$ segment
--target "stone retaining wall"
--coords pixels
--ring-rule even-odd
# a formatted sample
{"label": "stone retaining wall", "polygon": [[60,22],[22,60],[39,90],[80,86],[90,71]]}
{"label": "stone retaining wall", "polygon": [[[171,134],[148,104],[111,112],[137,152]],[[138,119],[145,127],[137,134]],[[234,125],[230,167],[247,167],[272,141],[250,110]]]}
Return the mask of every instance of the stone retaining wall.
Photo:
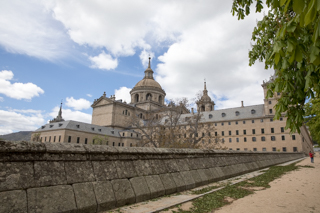
{"label": "stone retaining wall", "polygon": [[129,148],[61,143],[54,143],[16,142],[0,141],[0,213],[12,212],[16,213],[51,212],[99,212],[134,203],[194,188],[212,182],[303,157],[303,153],[253,152],[224,151],[184,149]]}

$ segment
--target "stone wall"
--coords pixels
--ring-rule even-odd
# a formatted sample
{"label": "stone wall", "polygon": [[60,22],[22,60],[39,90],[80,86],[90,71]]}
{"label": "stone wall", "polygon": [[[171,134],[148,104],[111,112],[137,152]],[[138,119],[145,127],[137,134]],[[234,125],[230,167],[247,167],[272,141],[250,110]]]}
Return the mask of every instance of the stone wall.
{"label": "stone wall", "polygon": [[186,190],[212,182],[291,160],[303,157],[302,153],[247,152],[179,149],[130,148],[60,143],[11,142],[5,141],[0,141],[0,213],[15,212],[31,213],[36,212],[98,212]]}

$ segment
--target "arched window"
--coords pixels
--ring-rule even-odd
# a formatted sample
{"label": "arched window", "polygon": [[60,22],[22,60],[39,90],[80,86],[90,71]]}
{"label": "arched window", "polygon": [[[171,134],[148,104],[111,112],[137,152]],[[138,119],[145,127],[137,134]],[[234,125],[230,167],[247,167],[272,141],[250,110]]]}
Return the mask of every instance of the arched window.
{"label": "arched window", "polygon": [[201,107],[201,111],[205,111],[205,106],[203,104]]}
{"label": "arched window", "polygon": [[224,113],[221,114],[223,118],[224,117],[227,115]]}
{"label": "arched window", "polygon": [[214,116],[212,114],[209,114],[209,119],[210,119]]}
{"label": "arched window", "polygon": [[137,93],[135,96],[135,102],[139,102],[139,95]]}
{"label": "arched window", "polygon": [[236,116],[237,116],[241,113],[238,111],[235,112]]}
{"label": "arched window", "polygon": [[149,100],[149,97],[151,101],[152,100],[152,96],[151,93],[148,93],[146,96],[146,100]]}
{"label": "arched window", "polygon": [[251,114],[255,114],[256,111],[253,109],[251,110]]}
{"label": "arched window", "polygon": [[158,102],[159,100],[159,103],[162,103],[162,96],[160,94],[159,98]]}

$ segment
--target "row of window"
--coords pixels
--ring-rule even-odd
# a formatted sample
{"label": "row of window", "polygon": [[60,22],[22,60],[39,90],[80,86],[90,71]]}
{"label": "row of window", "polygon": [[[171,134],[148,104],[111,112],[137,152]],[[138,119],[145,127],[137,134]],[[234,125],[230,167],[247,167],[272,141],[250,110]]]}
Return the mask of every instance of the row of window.
{"label": "row of window", "polygon": [[[285,130],[284,127],[281,127],[280,129],[281,133],[284,133]],[[265,129],[263,128],[261,128],[261,134],[265,134]],[[256,134],[256,130],[254,129],[252,129],[252,134]],[[269,132],[274,133],[275,133],[275,132],[274,128],[269,129],[272,130]],[[247,133],[247,131],[245,130],[243,130],[243,135],[246,135]],[[239,130],[234,130],[236,131],[235,134],[238,135],[239,135]],[[228,130],[230,131],[228,131],[229,135],[232,135],[232,131]],[[221,131],[221,135],[224,136],[224,131]],[[215,132],[215,136],[217,136],[217,132]]]}
{"label": "row of window", "polygon": [[53,141],[50,140],[52,139],[50,135],[48,138],[48,141],[47,141],[47,137],[44,137],[44,141],[43,141],[43,137],[40,138],[40,140],[41,142],[61,142],[61,136],[60,134],[57,141],[55,140],[57,139],[56,136],[53,136]]}
{"label": "row of window", "polygon": [[[287,152],[287,147],[283,147],[280,149],[275,148],[277,147],[272,147],[272,150],[269,150],[272,151],[273,151],[273,152],[282,150],[282,152]],[[297,147],[293,147],[293,152],[298,152],[298,148]],[[267,148],[262,148],[261,151],[269,151]],[[256,148],[251,149],[254,151],[258,151],[258,149]],[[244,148],[244,151],[248,151],[248,148]],[[240,148],[236,148],[237,151],[240,151]],[[229,150],[234,150],[231,148],[229,148]]]}
{"label": "row of window", "polygon": [[[255,123],[256,120],[253,119],[252,121],[251,119],[251,123]],[[263,123],[264,121],[264,119],[260,119],[260,122]],[[243,120],[242,123],[245,124],[246,124],[246,120]],[[237,121],[235,121],[235,124],[237,125],[240,123]],[[273,122],[273,118],[270,118],[270,122]],[[221,122],[221,126],[224,126],[224,122]],[[232,122],[227,122],[229,126],[230,125],[231,125]],[[283,121],[283,119],[284,118],[280,117],[280,121]],[[219,123],[214,123],[215,126],[219,125],[217,124]]]}
{"label": "row of window", "polygon": [[[276,141],[276,136],[271,136],[271,141]],[[257,138],[255,137],[250,138],[252,139],[252,142],[256,142],[257,140]],[[261,139],[261,141],[266,141],[266,137],[264,136],[262,136]],[[281,137],[282,142],[283,141],[285,140],[285,136],[283,134]],[[292,135],[292,140],[295,140],[296,139],[295,135]],[[247,138],[245,136],[244,138],[244,142],[247,142]],[[236,142],[240,142],[240,139],[238,138],[236,138]],[[231,143],[232,142],[232,138],[229,138],[229,142]],[[225,140],[223,137],[222,140],[223,144],[225,141]]]}
{"label": "row of window", "polygon": [[[71,136],[68,136],[68,143],[71,143],[71,138],[72,140]],[[76,143],[80,143],[80,137],[77,137],[77,139]],[[88,140],[89,139],[85,138],[85,143],[83,144],[88,144]],[[124,143],[118,143],[118,146],[124,146]],[[116,146],[116,143],[114,142],[112,142],[112,146]],[[95,139],[93,139],[92,142],[92,144],[95,144]],[[109,145],[109,141],[108,142],[107,140],[106,145]],[[132,143],[130,143],[130,147],[132,147]]]}

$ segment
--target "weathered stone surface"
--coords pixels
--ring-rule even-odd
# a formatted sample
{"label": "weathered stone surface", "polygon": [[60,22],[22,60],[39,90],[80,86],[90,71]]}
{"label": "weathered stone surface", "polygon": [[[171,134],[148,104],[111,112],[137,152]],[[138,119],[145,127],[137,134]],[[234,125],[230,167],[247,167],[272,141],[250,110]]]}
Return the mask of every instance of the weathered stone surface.
{"label": "weathered stone surface", "polygon": [[206,184],[207,182],[202,180],[202,177],[201,179],[200,175],[197,170],[191,170],[190,173],[191,174],[193,179],[195,182],[195,187],[198,187]]}
{"label": "weathered stone surface", "polygon": [[151,200],[153,198],[159,197],[165,195],[165,190],[161,180],[159,176],[157,175],[153,175],[151,176],[146,176],[145,178],[148,185],[148,187],[150,191],[150,196]]}
{"label": "weathered stone surface", "polygon": [[131,184],[133,189],[135,193],[136,198],[136,202],[139,202],[150,199],[150,191],[148,187],[147,183],[144,177],[143,176],[141,177],[135,177],[130,179]]}
{"label": "weathered stone surface", "polygon": [[79,213],[95,213],[97,209],[97,205],[96,198],[93,187],[92,183],[88,182],[89,183],[84,183],[72,184],[75,196],[76,203],[78,210]]}
{"label": "weathered stone surface", "polygon": [[54,143],[46,142],[42,144],[44,144],[48,153],[73,153],[73,154],[77,153],[81,153],[83,154],[87,152],[83,145],[82,144],[66,143]]}
{"label": "weathered stone surface", "polygon": [[167,168],[163,161],[162,160],[154,159],[155,160],[150,160],[149,162],[152,169],[152,173],[155,174],[161,174],[168,173]]}
{"label": "weathered stone surface", "polygon": [[216,167],[208,169],[210,170],[212,175],[213,175],[213,181],[217,181],[222,179],[224,175],[220,167]]}
{"label": "weathered stone surface", "polygon": [[126,205],[131,204],[135,202],[135,195],[130,183],[127,179],[120,179],[116,180],[112,180],[111,182],[116,200],[116,205],[117,207]]}
{"label": "weathered stone surface", "polygon": [[0,163],[0,191],[5,191],[17,189],[26,189],[32,187],[35,185],[33,176],[34,172],[33,167],[33,163],[31,162],[7,162],[5,163]]}
{"label": "weathered stone surface", "polygon": [[168,174],[161,174],[159,175],[165,189],[165,194],[167,195],[175,193],[177,190],[177,188],[172,176],[170,173],[166,173]]}
{"label": "weathered stone surface", "polygon": [[153,174],[151,165],[150,164],[148,160],[137,160],[133,162],[133,163],[135,170],[139,176],[144,176],[151,175]]}
{"label": "weathered stone surface", "polygon": [[177,192],[180,192],[186,190],[186,185],[184,181],[184,180],[179,172],[175,172],[177,173],[171,173],[173,179],[175,183],[177,188]]}
{"label": "weathered stone surface", "polygon": [[208,180],[208,183],[212,183],[211,182],[215,181],[215,178],[210,169],[203,169],[203,171],[206,176]]}
{"label": "weathered stone surface", "polygon": [[187,158],[182,158],[184,159],[177,159],[176,161],[179,171],[189,171],[190,169],[188,165],[189,163]]}
{"label": "weathered stone surface", "polygon": [[115,208],[116,202],[116,201],[113,190],[112,185],[110,181],[103,181],[99,182],[93,182],[93,185],[97,203],[97,212],[109,210]]}
{"label": "weathered stone surface", "polygon": [[37,188],[32,188],[27,190],[28,204],[28,213],[37,213],[42,212],[49,213],[58,212],[69,213],[73,213],[77,212],[76,201],[75,203],[75,198],[72,186],[68,185],[62,185],[60,186],[45,187]]}
{"label": "weathered stone surface", "polygon": [[94,173],[93,170],[92,165],[90,161],[68,161],[66,162],[65,163],[65,169],[67,177],[67,182],[70,183],[88,182],[92,182],[95,181]]}
{"label": "weathered stone surface", "polygon": [[129,178],[138,176],[132,161],[116,161],[115,164],[117,171],[119,179],[120,178]]}
{"label": "weathered stone surface", "polygon": [[178,172],[179,170],[175,160],[173,159],[169,159],[171,160],[163,160],[163,161],[167,168],[167,170],[169,173]]}
{"label": "weathered stone surface", "polygon": [[26,191],[24,190],[16,190],[12,191],[0,192],[0,213],[10,213],[8,212],[17,213],[24,213],[28,211],[27,208],[27,202]]}
{"label": "weathered stone surface", "polygon": [[32,143],[25,141],[12,142],[10,141],[0,141],[0,153],[3,152],[7,153],[22,152],[34,152],[38,153],[45,152],[46,150],[45,146],[43,143],[37,142],[32,142]]}
{"label": "weathered stone surface", "polygon": [[40,186],[64,185],[68,183],[67,182],[64,166],[64,162],[62,161],[37,161],[35,162],[34,163],[34,173],[35,185],[39,187]]}
{"label": "weathered stone surface", "polygon": [[118,175],[116,167],[114,161],[92,161],[93,168],[95,176],[97,181],[101,181],[117,179],[119,178]]}
{"label": "weathered stone surface", "polygon": [[192,176],[189,171],[182,171],[184,172],[180,172],[183,179],[184,179],[185,185],[187,190],[190,189],[195,188],[195,182],[192,177]]}
{"label": "weathered stone surface", "polygon": [[206,173],[203,171],[206,169],[200,169],[198,170],[197,170],[201,179],[202,184],[208,184],[209,182],[209,177],[207,177]]}

